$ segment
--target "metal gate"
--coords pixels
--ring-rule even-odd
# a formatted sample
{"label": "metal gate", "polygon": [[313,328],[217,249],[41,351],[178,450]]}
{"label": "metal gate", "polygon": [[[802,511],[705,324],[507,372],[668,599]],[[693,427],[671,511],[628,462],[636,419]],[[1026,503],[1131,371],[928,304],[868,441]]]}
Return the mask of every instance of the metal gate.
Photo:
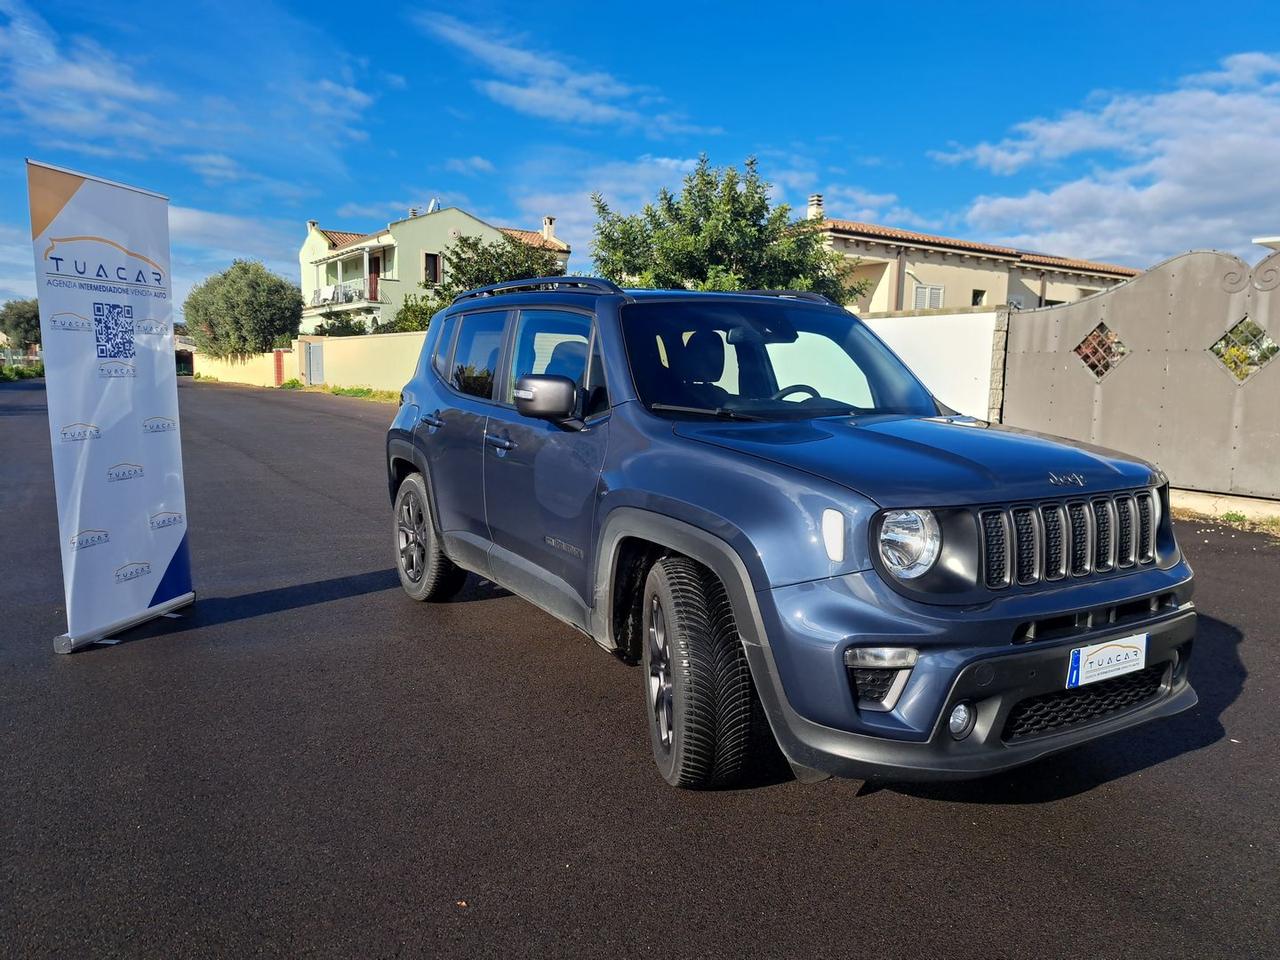
{"label": "metal gate", "polygon": [[1280,253],[1270,255],[1253,268],[1230,254],[1194,251],[1167,261],[1130,281],[1086,299],[1058,306],[1009,314],[1003,419],[1008,424],[1081,440],[1145,457],[1163,468],[1177,487],[1280,499],[1280,265]]}
{"label": "metal gate", "polygon": [[305,341],[306,376],[308,385],[324,384],[323,343]]}

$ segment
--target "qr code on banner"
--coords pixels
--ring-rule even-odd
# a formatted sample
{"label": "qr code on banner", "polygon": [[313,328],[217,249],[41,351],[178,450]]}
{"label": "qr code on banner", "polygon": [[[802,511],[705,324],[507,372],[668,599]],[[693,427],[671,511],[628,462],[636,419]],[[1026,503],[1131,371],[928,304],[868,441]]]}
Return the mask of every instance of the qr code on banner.
{"label": "qr code on banner", "polygon": [[129,359],[135,357],[133,307],[129,305],[95,302],[93,306],[93,315],[96,339],[97,358],[102,359]]}

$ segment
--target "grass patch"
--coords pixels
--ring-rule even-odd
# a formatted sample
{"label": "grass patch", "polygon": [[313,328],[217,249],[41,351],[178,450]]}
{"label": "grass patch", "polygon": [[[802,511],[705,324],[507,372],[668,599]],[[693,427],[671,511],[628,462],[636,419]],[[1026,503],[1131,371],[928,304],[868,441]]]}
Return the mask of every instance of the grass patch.
{"label": "grass patch", "polygon": [[192,375],[194,380],[199,380],[209,382],[219,382],[218,378],[205,374],[203,374],[196,372]]}
{"label": "grass patch", "polygon": [[400,403],[400,397],[399,392],[383,390],[376,390],[370,387],[359,386],[355,387],[335,387],[327,387],[327,391],[333,395],[351,397],[386,403]]}
{"label": "grass patch", "polygon": [[1228,511],[1220,515],[1213,516],[1181,508],[1174,508],[1173,514],[1176,519],[1203,524],[1217,524],[1239,530],[1263,534],[1280,540],[1280,516],[1273,516],[1251,519],[1239,511]]}
{"label": "grass patch", "polygon": [[281,383],[279,389],[294,390],[303,389],[304,385],[300,379],[295,377]]}

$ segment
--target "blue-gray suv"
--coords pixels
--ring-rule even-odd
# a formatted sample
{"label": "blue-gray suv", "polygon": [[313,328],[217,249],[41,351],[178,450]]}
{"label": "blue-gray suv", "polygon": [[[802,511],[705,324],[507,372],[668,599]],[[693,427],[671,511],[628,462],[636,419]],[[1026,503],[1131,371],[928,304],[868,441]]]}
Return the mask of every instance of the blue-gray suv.
{"label": "blue-gray suv", "polygon": [[644,707],[655,761],[668,783],[688,787],[732,785],[778,749],[802,780],[832,775],[893,780],[975,777],[998,771],[1191,707],[1198,700],[1186,676],[1195,629],[1191,570],[1174,540],[1166,478],[1153,465],[1113,452],[976,420],[947,409],[856,316],[815,294],[769,291],[723,294],[624,289],[595,278],[551,277],[468,291],[435,316],[386,442],[395,552],[403,589],[416,600],[443,600],[457,592],[469,570],[523,597],[641,668]]}

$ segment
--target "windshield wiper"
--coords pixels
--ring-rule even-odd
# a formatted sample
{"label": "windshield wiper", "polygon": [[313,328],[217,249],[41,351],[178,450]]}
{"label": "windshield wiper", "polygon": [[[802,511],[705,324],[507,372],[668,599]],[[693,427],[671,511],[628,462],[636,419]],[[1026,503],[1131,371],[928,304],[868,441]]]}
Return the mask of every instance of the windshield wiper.
{"label": "windshield wiper", "polygon": [[712,408],[676,405],[658,402],[649,405],[649,410],[710,416],[725,419],[762,422],[766,419],[725,407]]}

